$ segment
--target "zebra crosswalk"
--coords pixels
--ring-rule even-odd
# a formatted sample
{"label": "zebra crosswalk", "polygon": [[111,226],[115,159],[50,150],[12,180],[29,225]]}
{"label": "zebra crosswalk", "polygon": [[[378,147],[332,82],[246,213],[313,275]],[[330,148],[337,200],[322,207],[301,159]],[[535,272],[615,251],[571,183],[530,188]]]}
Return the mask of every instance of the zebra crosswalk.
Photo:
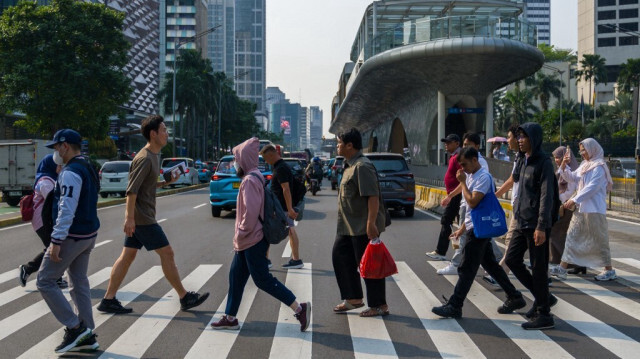
{"label": "zebra crosswalk", "polygon": [[[630,285],[610,282],[606,283],[595,282],[589,277],[570,276],[566,282],[555,282],[552,292],[560,299],[552,311],[556,318],[557,329],[546,331],[524,331],[519,326],[525,319],[519,314],[500,315],[496,310],[505,299],[503,292],[479,280],[473,284],[463,310],[463,318],[459,320],[438,318],[430,309],[441,304],[440,295],[450,295],[458,276],[437,276],[434,271],[447,263],[437,261],[415,264],[397,261],[398,273],[387,280],[387,299],[392,314],[386,317],[360,318],[357,311],[334,315],[330,309],[337,301],[322,295],[323,289],[314,284],[325,272],[306,262],[304,268],[282,271],[283,281],[301,300],[311,301],[314,315],[307,331],[302,334],[290,308],[273,300],[266,301],[252,281],[248,281],[238,315],[240,330],[213,330],[209,325],[224,313],[227,297],[212,295],[206,309],[195,308],[207,314],[193,317],[200,321],[197,332],[192,328],[183,332],[195,335],[170,342],[174,346],[182,346],[174,352],[161,354],[153,349],[155,344],[181,334],[186,323],[178,316],[180,305],[174,290],[166,291],[167,285],[160,266],[152,266],[129,280],[117,294],[123,306],[140,301],[150,302],[141,312],[120,317],[96,311],[101,296],[93,294],[95,330],[100,336],[102,330],[109,333],[98,338],[101,348],[91,357],[106,358],[179,357],[190,358],[229,358],[246,357],[248,341],[246,337],[256,335],[252,316],[255,311],[270,311],[272,320],[267,334],[271,346],[255,348],[256,357],[275,358],[347,357],[372,359],[411,356],[406,353],[415,350],[414,357],[473,358],[497,357],[566,358],[584,357],[585,353],[599,357],[636,358],[640,350],[640,294]],[[24,337],[36,335],[31,345],[19,349],[19,353],[0,351],[0,357],[37,358],[57,357],[52,350],[61,340],[63,332],[36,291],[33,279],[24,288],[17,285],[0,293],[0,345],[23,341]],[[225,282],[229,270],[224,264],[199,264],[183,278],[183,285],[190,290],[208,291],[208,285],[216,281]],[[344,336],[335,336],[334,345],[313,345],[320,329],[338,325],[348,326]],[[618,272],[631,285],[640,272],[640,261],[628,258],[614,258],[625,267]],[[111,268],[106,267],[89,274],[90,286],[96,293],[106,286]],[[514,279],[514,283],[531,304],[533,296]],[[33,326],[56,329],[48,332],[25,330]],[[515,349],[507,354],[496,343],[501,343]],[[407,307],[402,309],[396,306],[400,296]],[[12,313],[2,310],[7,307],[19,308]],[[484,332],[478,333],[473,324],[478,323]],[[69,292],[65,290],[65,296],[70,300]],[[0,279],[7,277],[3,272]]]}

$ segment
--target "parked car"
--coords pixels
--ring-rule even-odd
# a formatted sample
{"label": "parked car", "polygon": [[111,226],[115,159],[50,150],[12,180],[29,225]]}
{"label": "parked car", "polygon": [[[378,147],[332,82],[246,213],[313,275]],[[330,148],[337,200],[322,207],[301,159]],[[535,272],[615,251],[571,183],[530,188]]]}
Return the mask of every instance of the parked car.
{"label": "parked car", "polygon": [[338,156],[332,159],[332,164],[330,160],[331,165],[330,169],[330,173],[328,177],[330,181],[332,190],[336,190],[339,185],[339,178],[343,170],[343,163],[344,157]]}
{"label": "parked car", "polygon": [[181,162],[185,162],[187,167],[184,175],[181,175],[177,181],[169,186],[173,188],[175,186],[180,184],[189,186],[197,184],[199,180],[198,177],[198,172],[196,168],[193,159],[184,157],[174,157],[170,158],[166,158],[162,160],[161,164],[160,177],[166,171]]}
{"label": "parked car", "polygon": [[398,210],[404,210],[405,216],[410,217],[414,216],[415,200],[415,181],[413,173],[409,169],[405,159],[402,154],[388,153],[368,153],[364,155],[371,160],[378,173],[378,179],[384,202],[387,208]]}
{"label": "parked car", "polygon": [[616,178],[636,178],[636,164],[634,158],[611,158],[609,162],[611,177]]}
{"label": "parked car", "polygon": [[102,198],[106,198],[109,194],[120,194],[123,198],[126,194],[126,189],[128,185],[128,180],[131,162],[132,161],[110,161],[104,163],[99,171],[100,185],[100,194]]}
{"label": "parked car", "polygon": [[305,179],[304,173],[305,169],[303,166],[302,162],[297,158],[283,158],[284,161],[289,165],[292,170],[294,174],[294,178],[302,183],[304,183]]}
{"label": "parked car", "polygon": [[[220,217],[222,210],[230,211],[236,208],[236,204],[239,187],[242,179],[237,177],[234,165],[235,160],[233,155],[227,155],[220,160],[214,173],[211,178],[210,185],[210,200],[212,215],[214,217]],[[272,177],[272,168],[264,160],[260,155],[258,167],[268,183]]]}

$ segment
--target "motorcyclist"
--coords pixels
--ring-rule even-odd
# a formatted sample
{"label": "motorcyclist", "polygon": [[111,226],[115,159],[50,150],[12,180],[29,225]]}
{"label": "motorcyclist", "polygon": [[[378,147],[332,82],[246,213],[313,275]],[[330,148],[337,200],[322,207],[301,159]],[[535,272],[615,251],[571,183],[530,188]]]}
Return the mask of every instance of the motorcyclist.
{"label": "motorcyclist", "polygon": [[317,179],[318,183],[318,188],[322,187],[321,186],[323,176],[323,172],[322,165],[320,160],[317,156],[312,159],[312,160],[305,170],[305,173],[309,182],[312,178]]}

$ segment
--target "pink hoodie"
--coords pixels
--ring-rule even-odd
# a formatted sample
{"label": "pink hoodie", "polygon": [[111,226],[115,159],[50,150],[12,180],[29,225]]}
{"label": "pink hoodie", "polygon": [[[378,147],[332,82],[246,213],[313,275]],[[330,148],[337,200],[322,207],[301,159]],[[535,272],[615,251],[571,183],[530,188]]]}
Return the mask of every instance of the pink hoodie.
{"label": "pink hoodie", "polygon": [[[241,251],[251,247],[259,242],[263,237],[262,225],[258,217],[263,217],[264,207],[264,189],[263,184],[264,178],[257,167],[259,158],[259,142],[258,138],[254,137],[233,148],[233,154],[240,167],[245,173],[240,186],[237,199],[236,210],[236,216],[234,241],[234,250]],[[260,179],[256,178],[254,175],[250,175],[249,172],[256,173]]]}

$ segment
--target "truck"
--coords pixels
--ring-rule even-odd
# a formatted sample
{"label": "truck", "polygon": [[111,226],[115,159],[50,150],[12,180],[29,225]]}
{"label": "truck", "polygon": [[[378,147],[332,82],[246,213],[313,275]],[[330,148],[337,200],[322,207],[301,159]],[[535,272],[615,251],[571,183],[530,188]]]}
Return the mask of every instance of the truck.
{"label": "truck", "polygon": [[20,199],[24,196],[32,193],[38,165],[45,155],[52,153],[51,149],[45,147],[46,140],[27,139],[25,140],[0,140],[0,190],[3,200],[7,202],[10,206],[15,206],[19,205]]}

